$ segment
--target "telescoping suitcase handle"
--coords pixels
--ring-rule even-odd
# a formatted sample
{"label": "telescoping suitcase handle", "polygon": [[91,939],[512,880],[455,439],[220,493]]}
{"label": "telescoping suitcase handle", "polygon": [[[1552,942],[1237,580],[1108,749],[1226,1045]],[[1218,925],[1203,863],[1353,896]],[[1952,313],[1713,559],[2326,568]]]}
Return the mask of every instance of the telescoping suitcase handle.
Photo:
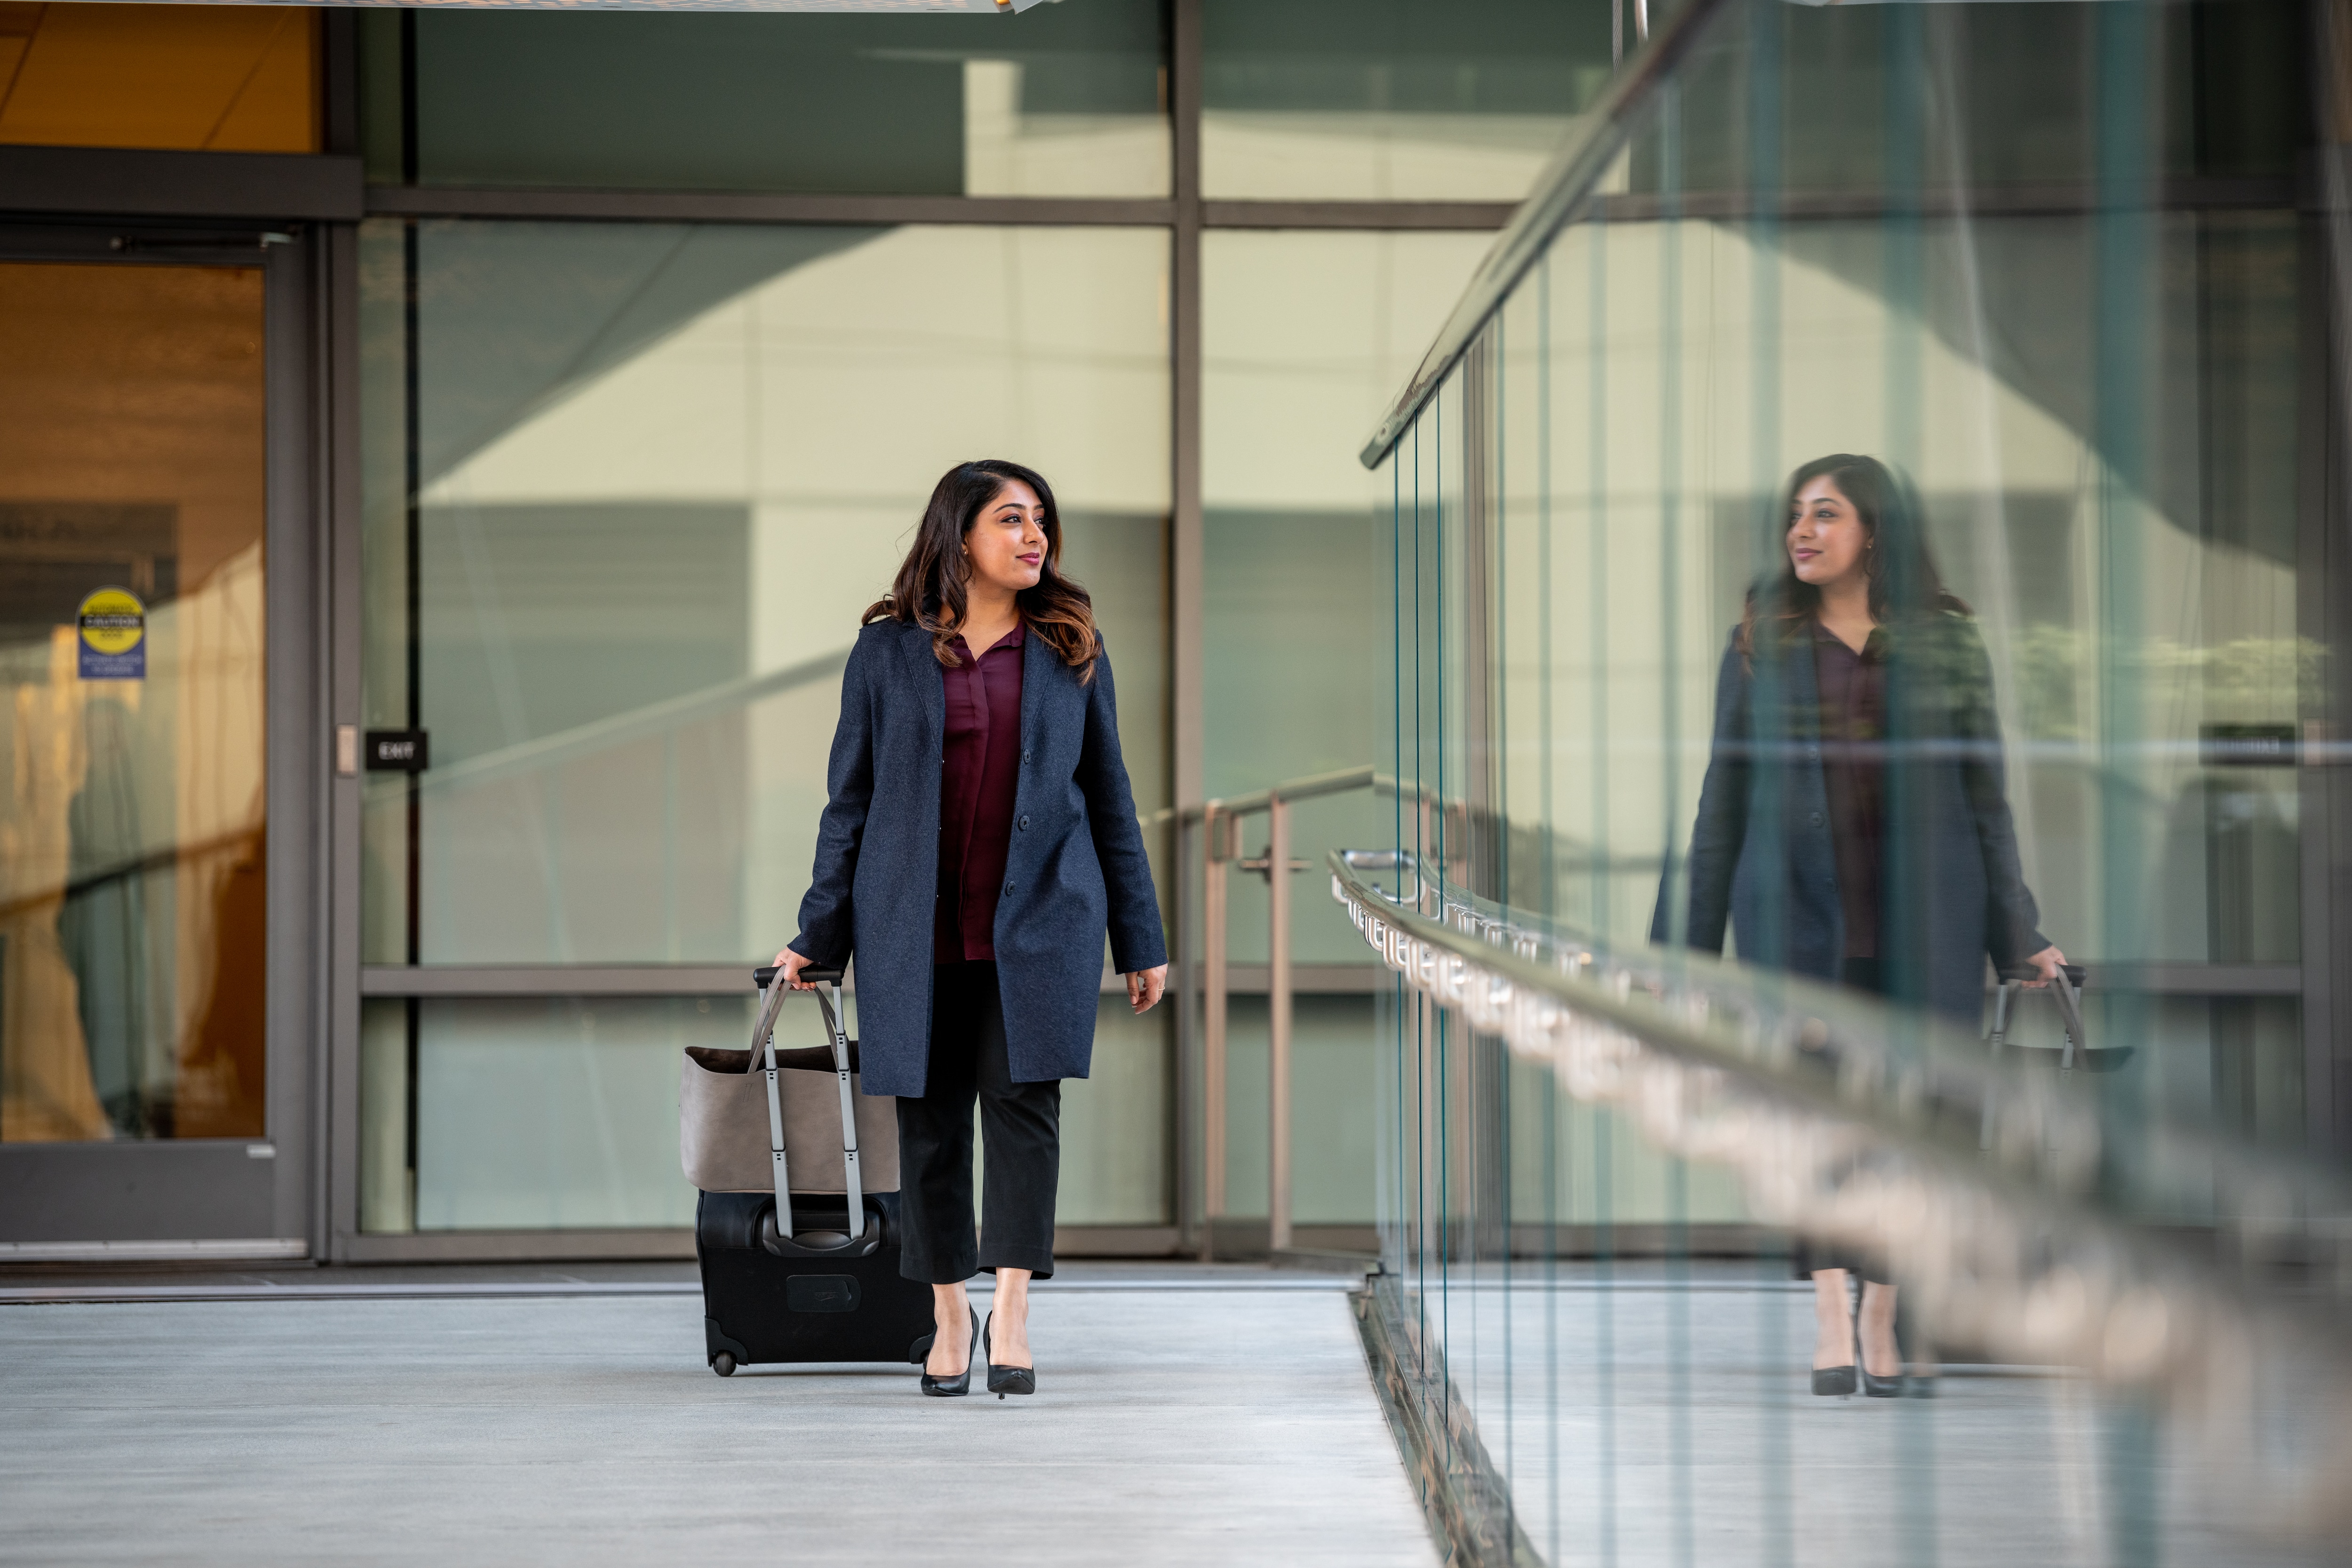
{"label": "telescoping suitcase handle", "polygon": [[[846,1214],[856,1229],[849,1237],[850,1246],[861,1239],[867,1226],[865,1215],[855,1121],[855,1102],[849,1047],[838,1004],[841,970],[811,966],[801,969],[800,977],[816,986],[815,994],[829,1033],[837,1079],[842,1129]],[[755,1060],[763,1063],[769,1117],[777,1234],[789,1240],[793,1237],[778,1068],[773,1040],[774,1026],[783,1000],[792,987],[780,983],[778,968],[763,965],[754,971],[754,981],[764,998],[751,1046]]]}

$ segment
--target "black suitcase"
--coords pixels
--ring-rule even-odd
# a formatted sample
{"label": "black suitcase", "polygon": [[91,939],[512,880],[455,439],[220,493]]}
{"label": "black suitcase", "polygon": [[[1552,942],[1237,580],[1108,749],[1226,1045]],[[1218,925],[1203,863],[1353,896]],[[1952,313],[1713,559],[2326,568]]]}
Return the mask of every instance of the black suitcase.
{"label": "black suitcase", "polygon": [[[820,983],[816,996],[831,1037],[829,1049],[776,1050],[774,1023],[790,988],[776,982],[777,970],[762,967],[754,973],[764,999],[752,1041],[753,1068],[766,1074],[774,1192],[703,1192],[697,1205],[696,1243],[703,1289],[708,1363],[722,1377],[742,1365],[782,1363],[887,1362],[919,1364],[928,1354],[934,1326],[931,1287],[899,1276],[898,1194],[862,1192],[851,1086],[856,1050],[839,1022],[838,971],[803,969],[803,978]],[[791,1194],[777,1075],[781,1071],[832,1072],[838,1078],[847,1193]]]}

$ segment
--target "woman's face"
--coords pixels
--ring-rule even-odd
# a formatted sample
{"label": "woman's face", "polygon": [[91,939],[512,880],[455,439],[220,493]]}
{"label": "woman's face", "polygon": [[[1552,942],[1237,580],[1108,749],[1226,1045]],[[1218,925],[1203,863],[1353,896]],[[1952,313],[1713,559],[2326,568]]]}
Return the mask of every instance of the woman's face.
{"label": "woman's face", "polygon": [[1786,543],[1794,574],[1801,582],[1822,588],[1864,574],[1868,536],[1860,515],[1832,477],[1823,474],[1807,482],[1800,490],[1791,508]]}
{"label": "woman's face", "polygon": [[1046,547],[1044,506],[1033,489],[1023,481],[1008,480],[981,511],[963,537],[971,582],[988,584],[1014,594],[1035,585],[1041,579]]}

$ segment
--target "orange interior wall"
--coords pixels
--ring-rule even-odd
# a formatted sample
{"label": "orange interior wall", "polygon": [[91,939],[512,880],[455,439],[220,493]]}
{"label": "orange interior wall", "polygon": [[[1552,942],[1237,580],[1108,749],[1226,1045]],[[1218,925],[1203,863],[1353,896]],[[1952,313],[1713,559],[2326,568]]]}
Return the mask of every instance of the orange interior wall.
{"label": "orange interior wall", "polygon": [[319,13],[305,6],[90,3],[47,4],[0,3],[0,143],[308,153],[319,151]]}

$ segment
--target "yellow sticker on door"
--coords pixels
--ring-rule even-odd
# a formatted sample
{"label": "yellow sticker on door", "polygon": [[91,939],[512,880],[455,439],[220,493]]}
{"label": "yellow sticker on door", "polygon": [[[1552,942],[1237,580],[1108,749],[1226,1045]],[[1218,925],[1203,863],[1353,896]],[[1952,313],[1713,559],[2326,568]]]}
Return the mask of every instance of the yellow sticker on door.
{"label": "yellow sticker on door", "polygon": [[86,596],[79,611],[79,668],[82,679],[142,679],[146,675],[146,610],[142,603],[130,592],[118,588],[101,588]]}

